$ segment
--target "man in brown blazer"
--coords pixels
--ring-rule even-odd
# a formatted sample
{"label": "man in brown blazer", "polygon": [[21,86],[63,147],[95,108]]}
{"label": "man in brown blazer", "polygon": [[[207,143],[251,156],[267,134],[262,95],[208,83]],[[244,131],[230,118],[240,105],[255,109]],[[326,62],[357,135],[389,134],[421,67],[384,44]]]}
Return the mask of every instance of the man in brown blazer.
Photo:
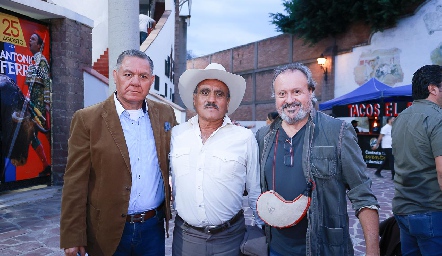
{"label": "man in brown blazer", "polygon": [[88,254],[93,256],[100,255],[164,255],[165,248],[164,243],[165,239],[164,218],[166,222],[166,231],[171,214],[170,207],[169,168],[168,155],[170,148],[171,128],[177,123],[171,106],[145,99],[154,80],[153,71],[153,63],[145,53],[138,50],[126,50],[119,57],[113,74],[116,85],[116,92],[103,102],[76,112],[72,120],[68,145],[68,157],[64,180],[60,226],[60,247],[64,249],[66,255]]}

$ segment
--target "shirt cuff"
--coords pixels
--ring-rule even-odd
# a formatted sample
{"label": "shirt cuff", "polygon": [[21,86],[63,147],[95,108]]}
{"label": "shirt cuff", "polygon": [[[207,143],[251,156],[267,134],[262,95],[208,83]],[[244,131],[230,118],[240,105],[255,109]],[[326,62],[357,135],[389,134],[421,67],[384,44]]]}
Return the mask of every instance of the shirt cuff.
{"label": "shirt cuff", "polygon": [[379,207],[376,205],[368,205],[370,206],[366,206],[362,207],[356,211],[356,216],[357,218],[362,209],[366,208],[371,209],[378,211],[379,211]]}

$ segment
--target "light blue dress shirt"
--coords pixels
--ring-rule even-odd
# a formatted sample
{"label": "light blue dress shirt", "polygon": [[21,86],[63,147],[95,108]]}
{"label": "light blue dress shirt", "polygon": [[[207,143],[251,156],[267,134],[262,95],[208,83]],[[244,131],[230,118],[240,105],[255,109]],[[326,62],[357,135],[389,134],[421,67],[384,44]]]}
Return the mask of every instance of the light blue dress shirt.
{"label": "light blue dress shirt", "polygon": [[122,127],[129,154],[132,176],[132,184],[128,212],[128,214],[133,214],[157,208],[165,199],[163,179],[160,171],[154,137],[150,119],[148,115],[147,104],[143,103],[143,108],[138,110],[125,110],[114,94],[116,108]]}

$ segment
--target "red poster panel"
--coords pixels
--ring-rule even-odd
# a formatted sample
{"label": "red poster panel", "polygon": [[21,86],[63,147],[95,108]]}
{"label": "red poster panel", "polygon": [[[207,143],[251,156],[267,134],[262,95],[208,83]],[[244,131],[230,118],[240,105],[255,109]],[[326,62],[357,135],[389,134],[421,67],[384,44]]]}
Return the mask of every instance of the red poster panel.
{"label": "red poster panel", "polygon": [[51,84],[49,59],[50,61],[50,35],[48,26],[38,22],[17,15],[6,13],[0,11],[0,111],[1,155],[0,159],[1,183],[35,178],[50,175],[51,171],[50,130],[50,100]]}

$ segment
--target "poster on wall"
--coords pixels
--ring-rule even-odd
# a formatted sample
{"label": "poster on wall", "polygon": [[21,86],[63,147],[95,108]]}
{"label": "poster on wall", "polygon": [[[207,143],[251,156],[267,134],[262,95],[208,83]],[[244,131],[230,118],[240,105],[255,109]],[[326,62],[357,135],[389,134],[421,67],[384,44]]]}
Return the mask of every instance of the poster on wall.
{"label": "poster on wall", "polygon": [[0,11],[0,118],[0,140],[1,152],[0,159],[1,183],[30,179],[40,177],[51,176],[51,155],[50,146],[51,140],[50,127],[50,105],[51,79],[49,62],[50,58],[50,35],[48,26],[17,15],[7,13]]}

